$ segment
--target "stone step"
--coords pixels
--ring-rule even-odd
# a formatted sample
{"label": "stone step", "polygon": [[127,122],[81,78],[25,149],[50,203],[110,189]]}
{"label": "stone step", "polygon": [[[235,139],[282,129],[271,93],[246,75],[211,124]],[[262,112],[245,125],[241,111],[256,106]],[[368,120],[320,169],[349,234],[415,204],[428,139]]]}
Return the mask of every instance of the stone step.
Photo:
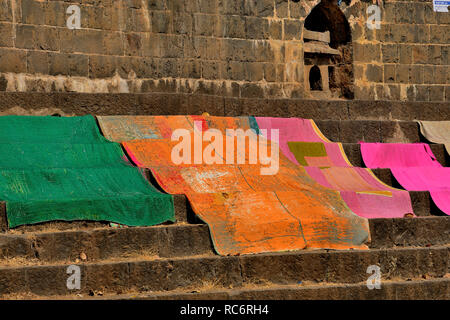
{"label": "stone step", "polygon": [[441,278],[424,278],[401,280],[385,280],[381,282],[380,288],[369,289],[366,282],[352,284],[340,283],[318,283],[305,281],[297,284],[285,285],[268,284],[254,285],[245,285],[241,288],[227,289],[212,289],[207,286],[201,287],[187,291],[177,290],[166,292],[132,292],[124,294],[110,295],[105,295],[101,290],[93,291],[88,294],[82,294],[59,296],[41,296],[30,294],[8,295],[3,298],[10,299],[21,299],[84,300],[189,300],[193,301],[198,300],[441,300],[450,298],[450,273]]}
{"label": "stone step", "polygon": [[308,284],[304,283],[293,285],[277,285],[255,286],[247,288],[222,290],[196,290],[189,292],[177,292],[133,294],[118,295],[114,296],[72,297],[72,299],[113,300],[407,300],[411,299],[418,300],[450,299],[450,273],[444,277],[433,279],[414,279],[391,281],[382,281],[380,289],[369,289],[366,282],[354,284]]}
{"label": "stone step", "polygon": [[409,120],[413,119],[424,120],[450,120],[450,109],[447,102],[374,101],[354,100],[338,100],[332,101],[297,99],[293,98],[285,99],[235,98],[201,94],[173,93],[149,93],[129,94],[119,93],[115,94],[107,93],[71,93],[55,92],[49,93],[27,92],[0,92],[0,114],[17,114],[18,110],[23,114],[38,114],[83,115],[87,114],[102,115],[198,115],[206,112],[214,116],[235,116],[250,115],[272,117],[299,117],[318,120]]}
{"label": "stone step", "polygon": [[99,263],[77,263],[80,270],[80,289],[76,291],[67,289],[68,273],[70,263],[41,266],[19,266],[0,267],[0,296],[25,293],[46,296],[60,295],[89,294],[90,292],[101,291],[106,294],[119,294],[129,292],[188,290],[195,288],[208,286],[212,288],[239,288],[245,285],[266,283],[283,285],[294,284],[305,281],[313,281],[319,283],[359,283],[368,280],[367,270],[369,266],[379,265],[382,280],[407,279],[418,277],[443,278],[449,271],[449,246],[433,246],[425,248],[400,248],[340,251],[320,250],[237,256],[206,256],[154,259],[146,257]]}
{"label": "stone step", "polygon": [[[86,257],[87,261],[91,262],[112,259],[128,258],[145,254],[151,256],[161,258],[215,254],[207,225],[180,224],[149,227],[121,228],[106,228],[64,231],[40,232],[21,234],[0,234],[0,265],[9,265],[18,261],[23,264],[38,265],[60,262],[74,263],[81,258],[82,252]],[[371,242],[369,246],[374,249],[381,248],[441,245],[450,244],[450,217],[435,217],[385,219],[370,219],[369,223],[371,235]]]}
{"label": "stone step", "polygon": [[400,121],[378,120],[317,120],[316,123],[319,128],[326,137],[333,142],[350,143],[359,143],[360,141],[369,142],[398,143],[416,143],[421,141],[420,131],[417,123],[413,121]]}

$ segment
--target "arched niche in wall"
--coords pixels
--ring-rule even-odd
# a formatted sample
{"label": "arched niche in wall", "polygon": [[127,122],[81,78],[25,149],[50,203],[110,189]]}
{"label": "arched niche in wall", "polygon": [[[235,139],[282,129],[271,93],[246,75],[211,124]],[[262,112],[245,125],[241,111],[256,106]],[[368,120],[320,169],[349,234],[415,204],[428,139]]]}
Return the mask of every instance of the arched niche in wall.
{"label": "arched niche in wall", "polygon": [[310,90],[315,91],[323,91],[323,86],[321,72],[318,66],[315,65],[311,67],[309,73],[309,78]]}
{"label": "arched niche in wall", "polygon": [[303,37],[304,41],[304,47],[305,71],[311,69],[306,66],[318,65],[322,73],[322,77],[327,76],[329,88],[330,96],[351,99],[353,99],[354,95],[353,55],[351,29],[349,24],[344,14],[340,9],[336,0],[322,0],[319,4],[315,6],[305,20]]}

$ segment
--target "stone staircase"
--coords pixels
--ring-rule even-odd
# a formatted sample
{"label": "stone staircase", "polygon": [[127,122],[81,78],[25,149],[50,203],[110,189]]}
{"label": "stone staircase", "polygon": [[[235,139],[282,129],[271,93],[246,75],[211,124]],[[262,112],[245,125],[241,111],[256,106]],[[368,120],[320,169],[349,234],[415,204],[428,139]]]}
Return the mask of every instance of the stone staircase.
{"label": "stone staircase", "polygon": [[[62,299],[101,298],[128,299],[132,298],[147,299],[215,299],[219,298],[234,299],[359,299],[449,299],[449,261],[450,217],[429,215],[425,217],[394,219],[370,219],[371,238],[370,250],[335,251],[331,250],[313,250],[253,255],[221,257],[214,253],[207,225],[180,221],[176,224],[138,228],[114,228],[83,223],[48,224],[11,231],[0,235],[0,293],[3,298],[47,298]],[[81,290],[67,290],[67,271],[69,264],[81,267]],[[369,276],[366,272],[369,265],[378,265],[381,269],[381,289],[369,290],[365,284]],[[177,207],[178,218],[183,208]],[[183,197],[177,196],[179,205]]]}
{"label": "stone staircase", "polygon": [[[189,299],[450,299],[450,217],[442,213],[433,203],[428,192],[410,192],[417,218],[385,219],[370,219],[371,241],[369,250],[311,250],[240,256],[218,256],[214,251],[208,227],[195,217],[185,197],[180,195],[175,196],[177,223],[143,228],[114,228],[104,223],[78,222],[55,222],[3,231],[0,235],[0,296],[4,299]],[[351,120],[318,120],[317,125],[330,140],[342,142],[350,161],[356,166],[364,166],[360,155],[358,142],[415,142],[424,141],[415,122],[394,120]],[[69,265],[79,266],[81,271],[80,289],[69,290],[66,283],[70,276],[67,272]],[[380,266],[382,288],[370,290],[366,284],[371,274],[366,271],[372,265]],[[399,187],[389,170],[379,169],[373,171],[385,183]],[[439,161],[448,167],[449,159],[443,146],[435,144],[432,149]],[[415,112],[426,115],[431,106]],[[440,115],[445,108],[442,104],[438,104]],[[450,112],[441,118],[450,119]]]}

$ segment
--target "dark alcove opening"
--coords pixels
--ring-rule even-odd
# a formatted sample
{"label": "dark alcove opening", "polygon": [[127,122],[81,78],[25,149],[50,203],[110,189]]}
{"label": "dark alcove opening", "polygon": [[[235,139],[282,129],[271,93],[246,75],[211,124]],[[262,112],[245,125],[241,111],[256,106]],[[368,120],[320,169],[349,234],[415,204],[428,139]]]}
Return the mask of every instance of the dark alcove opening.
{"label": "dark alcove opening", "polygon": [[309,77],[310,89],[311,90],[316,90],[321,91],[323,90],[321,73],[319,67],[315,65],[310,69]]}
{"label": "dark alcove opening", "polygon": [[[343,98],[354,99],[353,55],[351,29],[350,26],[344,14],[337,4],[337,0],[322,0],[319,4],[315,6],[305,20],[304,28],[311,31],[322,32],[330,31],[330,47],[338,50],[340,54],[330,57],[329,79],[329,88],[333,95]],[[311,53],[305,56],[305,64],[308,61],[317,61],[321,59],[320,56],[316,57],[311,57]]]}

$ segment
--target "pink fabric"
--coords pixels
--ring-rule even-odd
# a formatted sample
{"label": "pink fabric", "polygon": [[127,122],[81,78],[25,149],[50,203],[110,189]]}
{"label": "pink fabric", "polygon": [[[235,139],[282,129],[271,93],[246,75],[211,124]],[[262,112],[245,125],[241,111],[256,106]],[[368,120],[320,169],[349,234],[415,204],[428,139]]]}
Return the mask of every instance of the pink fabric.
{"label": "pink fabric", "polygon": [[324,142],[316,133],[313,128],[310,120],[298,118],[282,118],[260,117],[255,117],[258,125],[259,129],[266,129],[268,133],[264,136],[269,140],[271,140],[270,129],[279,129],[279,144],[281,150],[286,157],[294,163],[298,164],[298,163],[295,157],[289,149],[287,142],[291,141],[314,142]]}
{"label": "pink fabric", "polygon": [[323,139],[313,126],[311,120],[298,118],[281,118],[259,117],[255,117],[258,125],[259,129],[267,129],[265,136],[268,140],[271,140],[270,129],[279,129],[279,142],[280,148],[284,155],[295,164],[299,164],[295,157],[288,147],[288,142],[298,141],[299,142],[319,142],[324,143],[327,154],[334,164],[334,166],[350,166],[345,160],[340,151],[339,143],[331,143],[328,141]]}
{"label": "pink fabric", "polygon": [[428,144],[420,143],[411,144],[381,143],[368,143],[360,142],[361,147],[361,151],[365,165],[369,168],[383,168],[406,167],[442,167],[433,154]]}
{"label": "pink fabric", "polygon": [[450,214],[450,168],[444,167],[437,161],[428,144],[419,143],[415,144],[391,144],[369,143],[360,143],[362,156],[367,167],[372,168],[390,168],[392,173],[396,179],[406,190],[415,191],[429,191],[434,202],[445,214]]}
{"label": "pink fabric", "polygon": [[[266,138],[271,139],[270,129],[279,129],[279,144],[283,154],[295,164],[299,164],[294,155],[289,149],[288,142],[319,142],[324,143],[327,154],[328,161],[332,163],[329,169],[320,166],[311,166],[305,167],[308,174],[319,183],[324,186],[332,189],[340,191],[342,197],[351,210],[360,216],[368,218],[388,218],[403,217],[407,213],[413,213],[412,205],[409,194],[405,191],[392,188],[382,183],[371,175],[369,169],[353,167],[346,161],[346,157],[338,143],[333,143],[328,141],[313,124],[311,120],[296,118],[271,118],[255,117],[257,123],[260,129],[266,129]],[[337,178],[330,182],[325,173],[332,175]],[[325,161],[321,159],[317,163]],[[338,169],[343,167],[347,169]],[[383,192],[386,194],[379,194]]]}

